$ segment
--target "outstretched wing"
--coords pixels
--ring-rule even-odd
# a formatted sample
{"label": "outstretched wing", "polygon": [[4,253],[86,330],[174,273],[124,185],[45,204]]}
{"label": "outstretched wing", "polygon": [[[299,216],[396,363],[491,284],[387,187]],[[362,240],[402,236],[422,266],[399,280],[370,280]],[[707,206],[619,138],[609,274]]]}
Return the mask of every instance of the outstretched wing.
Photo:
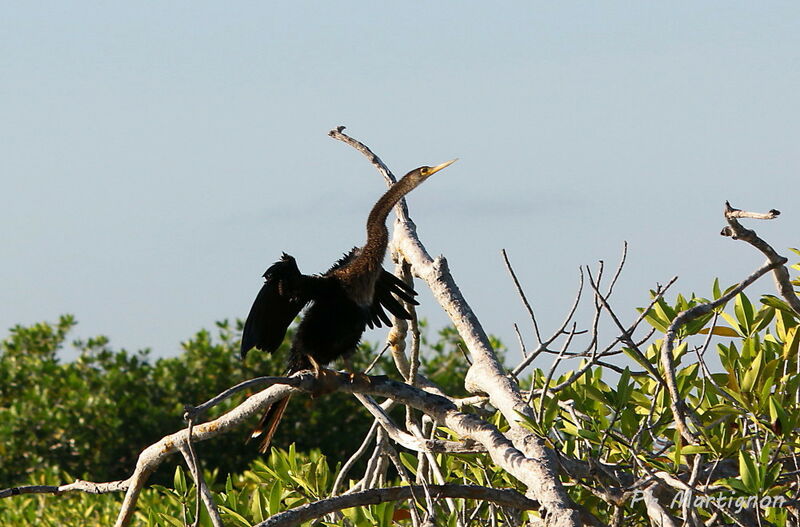
{"label": "outstretched wing", "polygon": [[304,283],[305,277],[301,274],[293,257],[284,253],[279,261],[268,268],[264,274],[265,281],[252,306],[244,327],[241,345],[241,357],[244,358],[251,349],[255,348],[272,353],[281,345],[290,324],[309,300]]}
{"label": "outstretched wing", "polygon": [[[411,286],[387,271],[382,269],[377,279],[372,303],[369,308],[367,324],[370,328],[386,326],[391,328],[392,324],[386,311],[398,318],[410,321],[411,316],[400,301],[403,301],[413,305],[419,305],[414,298],[417,294]],[[361,248],[353,248],[335,263],[324,275],[328,275],[348,265],[360,252]]]}
{"label": "outstretched wing", "polygon": [[375,285],[375,290],[372,304],[370,308],[370,317],[367,322],[369,328],[381,327],[382,323],[391,328],[391,322],[384,309],[399,319],[410,320],[411,316],[399,299],[414,306],[419,304],[414,298],[417,294],[411,286],[402,280],[385,270],[381,270]]}

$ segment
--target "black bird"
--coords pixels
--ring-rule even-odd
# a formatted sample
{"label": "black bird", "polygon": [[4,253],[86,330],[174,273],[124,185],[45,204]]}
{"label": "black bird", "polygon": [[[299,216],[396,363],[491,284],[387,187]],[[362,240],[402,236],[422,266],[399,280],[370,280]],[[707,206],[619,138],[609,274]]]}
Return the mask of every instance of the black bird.
{"label": "black bird", "polygon": [[[321,275],[301,275],[293,256],[285,254],[264,273],[265,282],[255,300],[244,326],[241,348],[242,359],[252,347],[272,353],[279,347],[290,324],[303,308],[310,304],[294,335],[288,361],[287,375],[310,368],[320,377],[323,366],[340,357],[347,357],[355,350],[367,325],[381,327],[381,322],[390,327],[391,322],[384,310],[401,319],[410,319],[410,315],[395,296],[404,301],[416,305],[414,289],[381,267],[388,244],[387,216],[399,200],[433,174],[452,164],[455,159],[433,167],[423,166],[411,171],[389,188],[373,207],[367,219],[367,240],[363,247],[353,249]],[[259,452],[266,451],[289,401],[287,397],[274,403],[265,413],[251,437],[261,437]]]}

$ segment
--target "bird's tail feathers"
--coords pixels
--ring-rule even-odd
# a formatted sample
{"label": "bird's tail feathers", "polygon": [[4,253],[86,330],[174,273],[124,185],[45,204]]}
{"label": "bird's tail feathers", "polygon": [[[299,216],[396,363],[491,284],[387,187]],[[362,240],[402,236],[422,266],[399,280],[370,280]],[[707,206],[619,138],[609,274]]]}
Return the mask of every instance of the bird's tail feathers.
{"label": "bird's tail feathers", "polygon": [[289,402],[291,396],[287,396],[273,403],[265,412],[258,425],[253,431],[249,439],[260,439],[258,450],[261,453],[266,453],[269,447],[275,432]]}

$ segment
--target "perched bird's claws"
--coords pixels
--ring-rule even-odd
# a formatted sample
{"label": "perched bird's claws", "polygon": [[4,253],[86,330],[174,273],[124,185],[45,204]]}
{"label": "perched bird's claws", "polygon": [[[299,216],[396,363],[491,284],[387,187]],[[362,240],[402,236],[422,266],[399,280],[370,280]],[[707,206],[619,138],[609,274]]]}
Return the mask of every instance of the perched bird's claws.
{"label": "perched bird's claws", "polygon": [[311,395],[312,397],[316,397],[328,394],[335,391],[339,384],[339,373],[333,370],[326,368],[320,368],[314,372],[317,381]]}
{"label": "perched bird's claws", "polygon": [[351,384],[360,384],[371,385],[372,381],[371,377],[364,373],[356,372],[352,372],[348,374],[348,379]]}

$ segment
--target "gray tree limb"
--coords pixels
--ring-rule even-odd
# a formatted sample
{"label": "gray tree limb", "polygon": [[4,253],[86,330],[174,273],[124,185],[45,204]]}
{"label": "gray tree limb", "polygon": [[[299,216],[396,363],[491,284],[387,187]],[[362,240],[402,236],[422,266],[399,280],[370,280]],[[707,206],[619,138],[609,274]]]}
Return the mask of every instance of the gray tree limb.
{"label": "gray tree limb", "polygon": [[774,271],[774,277],[777,289],[783,297],[796,313],[800,315],[800,298],[795,294],[788,271],[784,265],[788,260],[779,254],[766,242],[762,239],[752,230],[745,228],[738,222],[738,218],[769,219],[774,219],[781,213],[774,209],[766,213],[756,213],[739,210],[734,208],[726,200],[724,214],[728,225],[721,231],[722,235],[747,242],[763,253],[770,263],[776,264]]}
{"label": "gray tree limb", "polygon": [[[426,491],[423,487],[414,485],[371,489],[342,496],[338,496],[303,505],[275,515],[253,527],[292,527],[342,509],[375,504],[391,501],[398,501],[410,499],[416,494],[421,495]],[[488,501],[502,506],[525,510],[539,510],[539,504],[514,490],[465,485],[449,485],[428,485],[427,489],[433,499],[455,498]]]}
{"label": "gray tree limb", "polygon": [[[488,447],[493,460],[506,469],[513,468],[512,474],[523,482],[529,489],[528,494],[539,501],[549,514],[548,520],[552,526],[581,526],[579,515],[559,479],[557,459],[546,447],[542,439],[535,436],[520,424],[520,414],[534,421],[535,417],[530,406],[526,404],[517,385],[505,374],[479,320],[461,293],[450,272],[444,257],[432,258],[416,234],[416,226],[403,209],[395,223],[392,246],[412,267],[412,272],[426,282],[437,301],[448,315],[467,346],[473,364],[468,371],[465,386],[471,393],[487,393],[492,405],[498,408],[510,425],[509,436],[514,443],[500,447],[507,453],[497,456],[498,450],[488,445],[498,446],[508,440],[498,432],[500,437],[472,437]],[[390,183],[394,182],[385,164],[367,146],[343,133],[343,126],[329,132],[330,136],[352,146],[367,156]]]}

